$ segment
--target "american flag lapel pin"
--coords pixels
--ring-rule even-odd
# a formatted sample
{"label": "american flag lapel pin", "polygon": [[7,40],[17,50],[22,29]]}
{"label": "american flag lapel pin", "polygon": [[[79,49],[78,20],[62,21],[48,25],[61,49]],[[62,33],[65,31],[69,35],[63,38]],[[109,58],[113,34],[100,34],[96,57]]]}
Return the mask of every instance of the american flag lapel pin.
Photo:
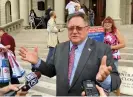
{"label": "american flag lapel pin", "polygon": [[90,50],[92,49],[88,48],[89,51],[92,51]]}

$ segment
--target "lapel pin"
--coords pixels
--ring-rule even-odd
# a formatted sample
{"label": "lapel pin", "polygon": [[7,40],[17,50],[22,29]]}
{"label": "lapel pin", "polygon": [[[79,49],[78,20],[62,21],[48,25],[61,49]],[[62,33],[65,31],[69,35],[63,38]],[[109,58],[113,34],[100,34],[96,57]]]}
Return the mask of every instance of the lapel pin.
{"label": "lapel pin", "polygon": [[92,49],[88,48],[89,51],[92,51],[90,50]]}

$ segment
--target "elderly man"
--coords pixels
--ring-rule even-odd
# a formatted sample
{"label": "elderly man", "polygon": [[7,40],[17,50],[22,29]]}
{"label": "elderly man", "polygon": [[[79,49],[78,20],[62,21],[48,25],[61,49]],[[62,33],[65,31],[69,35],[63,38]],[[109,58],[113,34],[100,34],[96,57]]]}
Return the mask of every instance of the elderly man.
{"label": "elderly man", "polygon": [[95,41],[88,38],[88,28],[89,30],[88,23],[88,19],[86,15],[82,13],[77,13],[70,16],[69,17],[67,23],[69,41],[64,42],[57,45],[51,58],[48,64],[42,60],[37,56],[37,48],[33,51],[32,52],[27,49],[23,47],[20,50],[20,54],[22,58],[22,60],[27,61],[33,64],[34,67],[38,70],[44,75],[51,77],[56,76],[56,86],[57,84],[56,91],[56,95],[59,96],[80,96],[82,92],[82,85],[83,81],[88,80],[94,81],[96,84],[101,85],[101,87],[107,90],[116,90],[120,85],[121,81],[118,73],[114,64],[114,60],[113,59],[111,50],[109,46],[103,43],[100,43]]}
{"label": "elderly man", "polygon": [[51,11],[50,14],[50,18],[47,25],[48,36],[47,45],[49,49],[49,52],[47,57],[46,62],[48,62],[53,54],[54,49],[57,44],[59,43],[58,36],[58,32],[61,32],[59,31],[61,30],[57,29],[56,24],[56,13],[53,11]]}

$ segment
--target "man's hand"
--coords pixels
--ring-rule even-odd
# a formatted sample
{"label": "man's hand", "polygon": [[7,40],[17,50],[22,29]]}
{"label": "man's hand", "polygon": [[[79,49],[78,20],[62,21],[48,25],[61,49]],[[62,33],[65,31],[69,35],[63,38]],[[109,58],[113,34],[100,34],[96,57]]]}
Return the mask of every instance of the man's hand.
{"label": "man's hand", "polygon": [[96,80],[100,82],[103,82],[108,76],[109,75],[110,75],[111,70],[112,72],[112,67],[111,66],[107,66],[106,64],[107,56],[103,56],[99,70],[99,71],[96,76]]}
{"label": "man's hand", "polygon": [[[96,87],[101,97],[102,96],[107,96],[103,89],[104,88],[102,88],[97,85],[96,86]],[[81,95],[82,96],[86,96],[85,92],[83,91]]]}
{"label": "man's hand", "polygon": [[35,50],[31,52],[32,51],[27,51],[29,50],[23,47],[21,47],[19,51],[19,55],[20,55],[22,60],[30,62],[32,64],[37,64],[38,60],[38,48],[37,47],[33,49]]}

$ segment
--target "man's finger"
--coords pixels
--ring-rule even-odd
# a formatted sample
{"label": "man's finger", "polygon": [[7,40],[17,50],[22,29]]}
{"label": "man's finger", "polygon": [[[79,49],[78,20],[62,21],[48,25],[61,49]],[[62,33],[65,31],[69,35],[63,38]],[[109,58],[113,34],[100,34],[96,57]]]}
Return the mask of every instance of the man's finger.
{"label": "man's finger", "polygon": [[27,52],[28,50],[24,47],[22,47],[20,48]]}
{"label": "man's finger", "polygon": [[38,52],[38,47],[35,47],[34,50],[36,52]]}
{"label": "man's finger", "polygon": [[110,70],[107,68],[104,72],[107,77],[110,73]]}
{"label": "man's finger", "polygon": [[99,81],[103,81],[102,77],[100,73],[98,73],[96,77],[96,80]]}
{"label": "man's finger", "polygon": [[107,56],[103,56],[101,63],[102,66],[106,66]]}
{"label": "man's finger", "polygon": [[25,54],[21,53],[18,54],[23,58],[27,57],[26,56]]}
{"label": "man's finger", "polygon": [[101,72],[100,70],[101,75],[105,75],[108,76],[112,70],[112,67],[111,66],[107,66],[109,67],[105,67]]}
{"label": "man's finger", "polygon": [[107,70],[111,72],[112,71],[112,67],[110,66],[106,67],[109,69]]}
{"label": "man's finger", "polygon": [[19,50],[20,53],[26,54],[27,52],[25,49],[21,48]]}
{"label": "man's finger", "polygon": [[102,71],[101,74],[102,80],[106,79],[107,75],[106,76],[106,71]]}

